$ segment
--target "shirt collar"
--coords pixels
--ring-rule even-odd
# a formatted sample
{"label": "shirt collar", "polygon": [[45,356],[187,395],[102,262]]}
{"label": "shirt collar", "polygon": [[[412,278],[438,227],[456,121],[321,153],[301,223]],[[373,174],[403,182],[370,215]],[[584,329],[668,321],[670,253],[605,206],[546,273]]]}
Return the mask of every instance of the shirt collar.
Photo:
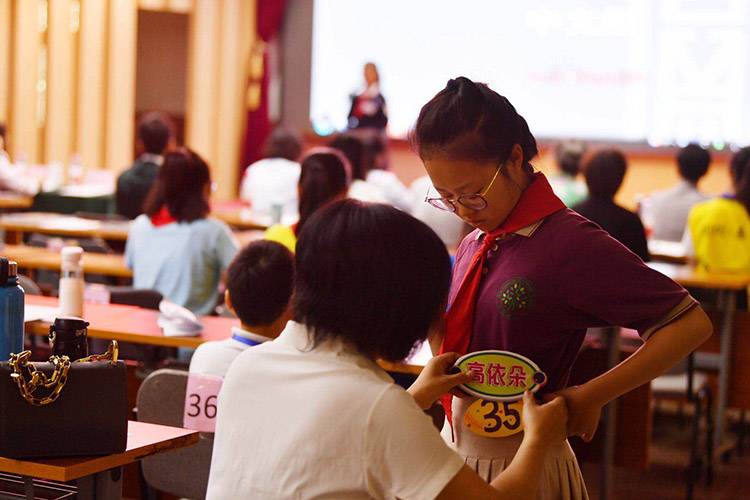
{"label": "shirt collar", "polygon": [[158,155],[150,153],[143,153],[139,158],[140,161],[146,163],[152,163],[160,166],[164,163],[164,158],[162,155]]}
{"label": "shirt collar", "polygon": [[275,342],[288,346],[302,352],[314,352],[323,355],[331,355],[338,359],[353,363],[359,367],[373,372],[379,378],[385,381],[393,382],[393,379],[375,362],[363,355],[358,353],[353,347],[348,346],[339,340],[329,340],[320,343],[313,348],[311,336],[307,327],[303,324],[293,321],[289,321],[285,328]]}
{"label": "shirt collar", "polygon": [[[533,234],[544,221],[546,219],[542,218],[534,223],[519,229],[513,233],[522,236],[530,238]],[[484,237],[486,233],[479,230],[475,238],[476,240],[480,240]]]}
{"label": "shirt collar", "polygon": [[245,338],[249,339],[256,342],[262,343],[267,342],[273,339],[254,333],[250,332],[239,327],[232,327],[232,335],[236,335]]}

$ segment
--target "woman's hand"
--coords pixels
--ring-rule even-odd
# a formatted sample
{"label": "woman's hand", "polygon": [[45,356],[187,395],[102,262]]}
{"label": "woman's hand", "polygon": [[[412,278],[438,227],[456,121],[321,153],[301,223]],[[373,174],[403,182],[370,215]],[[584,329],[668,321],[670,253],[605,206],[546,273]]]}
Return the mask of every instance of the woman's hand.
{"label": "woman's hand", "polygon": [[546,446],[564,441],[567,436],[568,412],[565,400],[561,397],[554,397],[540,406],[528,391],[524,394],[523,401],[524,439]]}
{"label": "woman's hand", "polygon": [[459,357],[457,353],[446,353],[441,355],[434,357],[429,361],[416,380],[407,391],[412,395],[419,406],[423,409],[429,408],[438,398],[458,385],[469,382],[473,379],[468,373],[459,372],[454,374],[450,373],[454,364]]}
{"label": "woman's hand", "polygon": [[587,442],[591,441],[597,429],[603,404],[599,403],[595,398],[590,395],[585,386],[575,386],[569,387],[550,396],[558,396],[563,397],[567,405],[569,415],[567,432],[569,436],[578,436]]}

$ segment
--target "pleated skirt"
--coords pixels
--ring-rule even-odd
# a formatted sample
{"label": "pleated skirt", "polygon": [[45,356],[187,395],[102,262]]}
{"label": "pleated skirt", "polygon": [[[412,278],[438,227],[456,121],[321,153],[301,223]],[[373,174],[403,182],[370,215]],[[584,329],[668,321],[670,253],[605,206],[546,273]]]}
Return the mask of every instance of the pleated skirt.
{"label": "pleated skirt", "polygon": [[[463,415],[472,401],[453,398],[454,431],[446,422],[441,433],[444,439],[464,460],[467,465],[474,470],[486,481],[491,481],[509,466],[519,447],[523,438],[523,433],[504,438],[487,438],[473,434],[463,423]],[[539,483],[538,493],[535,500],[588,500],[588,495],[578,463],[569,443],[566,441],[552,447],[547,457]]]}

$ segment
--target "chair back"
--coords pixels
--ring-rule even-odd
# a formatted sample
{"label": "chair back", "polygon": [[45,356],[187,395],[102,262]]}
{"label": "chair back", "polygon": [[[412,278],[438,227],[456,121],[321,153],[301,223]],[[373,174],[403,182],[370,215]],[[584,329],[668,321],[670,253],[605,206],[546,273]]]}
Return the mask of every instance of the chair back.
{"label": "chair back", "polygon": [[139,289],[131,287],[123,286],[121,287],[108,287],[110,294],[110,303],[115,304],[130,305],[153,310],[159,310],[159,304],[163,298],[163,295],[157,291],[149,289]]}
{"label": "chair back", "polygon": [[[199,442],[192,446],[155,455],[142,460],[143,475],[148,485],[161,491],[181,497],[197,500],[205,498],[208,482],[213,444],[213,434],[201,433]],[[188,377],[188,372],[169,369],[161,369],[151,373],[143,382],[137,394],[137,417],[139,421],[177,427],[183,427],[184,400]]]}

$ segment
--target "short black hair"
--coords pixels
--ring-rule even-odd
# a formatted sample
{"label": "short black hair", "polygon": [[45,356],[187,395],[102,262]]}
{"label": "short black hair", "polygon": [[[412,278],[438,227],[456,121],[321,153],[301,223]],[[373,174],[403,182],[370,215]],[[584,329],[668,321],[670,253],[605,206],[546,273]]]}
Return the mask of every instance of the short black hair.
{"label": "short black hair", "polygon": [[443,312],[450,283],[450,259],[444,244],[428,226],[406,213],[391,206],[347,199],[332,203],[317,211],[310,219],[301,233],[296,248],[296,268],[293,307],[295,320],[306,325],[312,332],[313,346],[330,339],[342,339],[367,357],[395,361],[402,360],[409,355],[416,343],[425,339],[430,328]]}
{"label": "short black hair", "polygon": [[578,141],[563,141],[558,143],[555,149],[555,156],[559,169],[568,175],[574,177],[578,175],[581,165],[581,161],[586,149],[585,143]]}
{"label": "short black hair", "polygon": [[341,152],[347,159],[351,167],[352,178],[357,179],[364,180],[367,174],[365,162],[366,150],[365,144],[361,139],[350,134],[340,134],[329,141],[328,146]]}
{"label": "short black hair", "polygon": [[627,162],[625,157],[621,151],[614,149],[607,149],[596,152],[589,158],[584,167],[584,173],[589,192],[592,197],[603,199],[612,199],[619,189],[623,181],[627,168]]}
{"label": "short black hair", "polygon": [[264,156],[267,158],[283,158],[292,161],[298,161],[302,152],[302,144],[298,135],[284,128],[277,128],[271,134],[266,141],[264,149]]}
{"label": "short black hair", "polygon": [[181,148],[165,155],[164,163],[159,169],[157,178],[148,194],[144,203],[143,212],[152,217],[157,214],[165,205],[171,216],[180,222],[190,222],[206,217],[211,210],[205,195],[205,189],[211,182],[209,166],[198,154],[186,148]]}
{"label": "short black hair", "polygon": [[7,146],[7,135],[6,137],[7,131],[6,126],[4,123],[0,122],[0,139],[2,139],[3,144],[6,148]]}
{"label": "short black hair", "polygon": [[294,258],[292,253],[284,246],[276,242],[265,240],[259,240],[250,243],[238,253],[228,268],[226,285],[230,296],[232,306],[243,325],[256,326],[266,326],[275,322],[287,308],[292,294],[294,270]]}
{"label": "short black hair", "polygon": [[514,145],[518,144],[522,151],[524,163],[527,171],[531,171],[530,161],[538,154],[538,147],[526,121],[516,110],[507,98],[490,89],[486,84],[474,82],[462,76],[448,81],[447,86],[422,107],[411,137],[412,144],[423,161],[435,155],[441,155],[453,158],[480,161],[505,162],[510,156]]}
{"label": "short black hair", "polygon": [[142,143],[147,153],[161,155],[166,148],[172,135],[174,134],[172,121],[168,116],[160,112],[148,112],[141,117],[138,123],[138,136]]}
{"label": "short black hair", "polygon": [[691,143],[680,150],[677,156],[677,161],[680,174],[685,180],[696,184],[707,172],[711,161],[711,156],[708,150],[695,143]]}

